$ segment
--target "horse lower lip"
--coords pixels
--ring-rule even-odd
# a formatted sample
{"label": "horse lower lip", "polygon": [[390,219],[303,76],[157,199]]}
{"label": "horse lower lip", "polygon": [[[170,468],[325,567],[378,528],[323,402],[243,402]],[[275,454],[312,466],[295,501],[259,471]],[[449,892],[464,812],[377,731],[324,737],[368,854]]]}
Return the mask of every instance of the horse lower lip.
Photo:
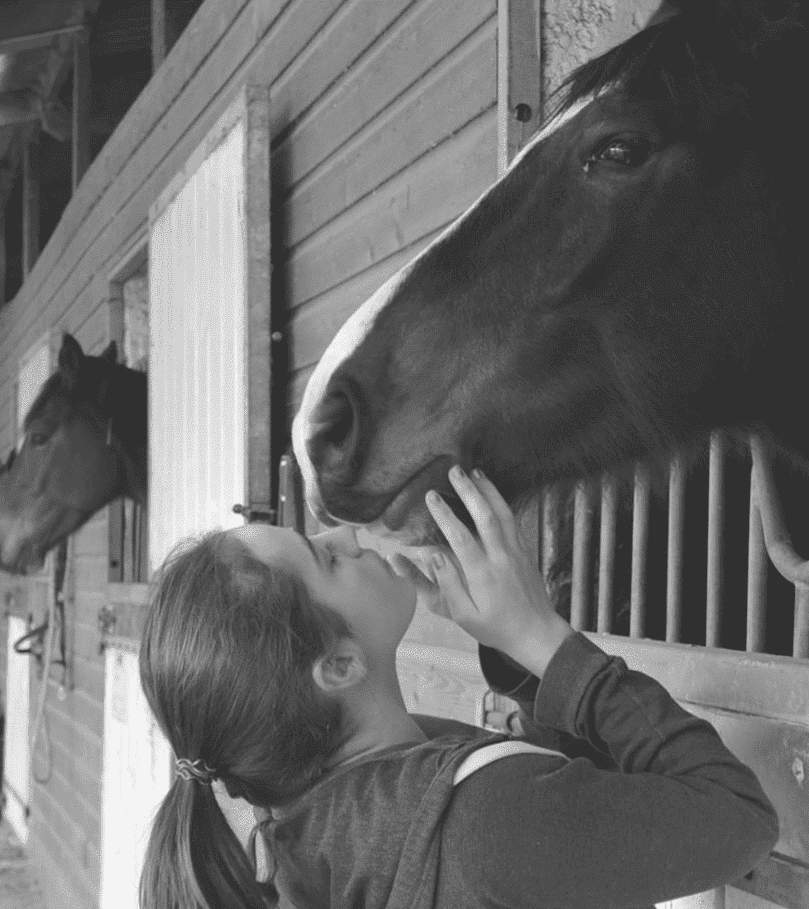
{"label": "horse lower lip", "polygon": [[412,510],[419,505],[423,505],[424,495],[431,488],[447,488],[448,484],[447,473],[453,461],[447,456],[441,456],[428,463],[412,477],[388,505],[381,516],[382,523],[391,531],[397,531],[403,526]]}

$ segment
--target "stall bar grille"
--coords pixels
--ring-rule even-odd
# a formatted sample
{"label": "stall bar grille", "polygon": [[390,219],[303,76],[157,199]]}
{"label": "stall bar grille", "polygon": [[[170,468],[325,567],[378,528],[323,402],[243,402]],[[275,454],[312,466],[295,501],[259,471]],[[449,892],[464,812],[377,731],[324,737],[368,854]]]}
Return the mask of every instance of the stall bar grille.
{"label": "stall bar grille", "polygon": [[[792,657],[809,658],[809,564],[796,553],[788,533],[774,478],[772,455],[761,437],[751,437],[752,460],[747,541],[747,588],[745,650],[765,653],[768,556],[778,573],[794,586]],[[571,624],[579,630],[613,633],[618,511],[617,480],[607,476],[599,482],[581,483],[576,489],[573,510],[573,546],[570,602]],[[711,434],[708,475],[707,555],[704,646],[721,647],[720,633],[726,616],[724,549],[727,529],[725,517],[727,498],[724,481],[729,439],[719,430]],[[668,487],[668,531],[666,577],[665,640],[673,644],[681,641],[685,603],[683,597],[686,473],[682,459],[676,457],[670,465]],[[633,491],[629,638],[646,637],[648,588],[647,558],[650,542],[650,477],[647,469],[636,468]],[[546,575],[557,561],[560,546],[559,493],[552,488],[544,492],[540,520],[540,560]],[[597,600],[594,628],[590,619],[596,542],[598,559]],[[783,616],[770,616],[770,621],[785,621]]]}

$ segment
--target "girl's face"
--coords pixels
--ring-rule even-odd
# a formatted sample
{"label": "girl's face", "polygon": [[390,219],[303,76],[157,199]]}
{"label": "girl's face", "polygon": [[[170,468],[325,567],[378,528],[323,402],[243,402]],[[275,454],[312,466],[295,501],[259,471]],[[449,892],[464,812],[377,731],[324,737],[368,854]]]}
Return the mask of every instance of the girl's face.
{"label": "girl's face", "polygon": [[281,566],[293,571],[301,578],[316,601],[340,614],[348,623],[357,641],[372,653],[395,651],[414,616],[417,589],[410,580],[397,575],[383,558],[373,550],[359,548],[354,530],[348,527],[339,527],[309,538],[290,529],[252,523],[229,531],[239,537],[258,559],[272,566]]}

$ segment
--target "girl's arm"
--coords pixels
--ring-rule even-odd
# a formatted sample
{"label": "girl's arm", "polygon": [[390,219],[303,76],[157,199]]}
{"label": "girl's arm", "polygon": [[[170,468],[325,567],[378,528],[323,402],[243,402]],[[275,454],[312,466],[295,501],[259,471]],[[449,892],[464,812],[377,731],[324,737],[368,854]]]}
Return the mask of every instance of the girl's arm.
{"label": "girl's arm", "polygon": [[710,725],[681,709],[658,683],[643,674],[629,670],[620,658],[610,657],[578,633],[565,641],[546,669],[532,709],[535,721],[610,755],[620,771],[598,769],[591,760],[517,756],[490,764],[460,784],[443,827],[442,880],[485,896],[494,906],[590,909],[643,906],[712,888],[741,877],[766,856],[778,838],[778,821],[754,774],[731,755]]}
{"label": "girl's arm", "polygon": [[492,763],[460,784],[442,832],[442,886],[449,880],[461,906],[464,890],[486,896],[491,905],[594,909],[641,906],[718,886],[748,872],[770,849],[778,837],[777,818],[753,773],[730,754],[711,726],[682,710],[659,684],[644,674],[630,671],[621,659],[608,656],[554,613],[535,563],[522,545],[514,518],[493,486],[482,475],[472,479],[450,474],[451,481],[473,518],[480,537],[475,538],[442,503],[428,498],[428,505],[454,553],[433,565],[441,610],[488,647],[498,649],[541,681],[530,706],[533,723],[609,756],[613,769],[599,769],[591,760],[519,755]]}

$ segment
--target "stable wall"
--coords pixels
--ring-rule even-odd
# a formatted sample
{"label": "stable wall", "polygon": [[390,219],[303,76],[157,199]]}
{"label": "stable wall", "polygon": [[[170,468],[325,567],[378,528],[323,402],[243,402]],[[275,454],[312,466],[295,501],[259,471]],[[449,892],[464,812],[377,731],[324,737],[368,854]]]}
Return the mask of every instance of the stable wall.
{"label": "stable wall", "polygon": [[[288,398],[293,408],[307,374],[342,320],[393,271],[466,207],[496,176],[496,20],[494,0],[292,0],[207,0],[88,171],[49,242],[18,295],[0,311],[0,452],[14,441],[13,386],[20,356],[48,330],[57,350],[62,330],[73,332],[87,353],[98,354],[117,330],[110,298],[110,277],[121,261],[146,242],[148,209],[246,82],[271,86],[274,309],[290,310],[289,355],[294,375]],[[43,881],[49,906],[97,906],[101,856],[101,793],[104,677],[97,614],[108,602],[108,521],[106,509],[75,535],[69,568],[68,615],[73,684],[59,699],[60,670],[52,669],[47,709],[53,768],[47,784],[32,783],[29,849]],[[34,581],[0,575],[0,596],[15,591],[12,610],[41,623],[46,599],[34,593]],[[43,739],[33,759],[39,772],[45,769]],[[31,702],[35,703],[40,688],[32,671]]]}

